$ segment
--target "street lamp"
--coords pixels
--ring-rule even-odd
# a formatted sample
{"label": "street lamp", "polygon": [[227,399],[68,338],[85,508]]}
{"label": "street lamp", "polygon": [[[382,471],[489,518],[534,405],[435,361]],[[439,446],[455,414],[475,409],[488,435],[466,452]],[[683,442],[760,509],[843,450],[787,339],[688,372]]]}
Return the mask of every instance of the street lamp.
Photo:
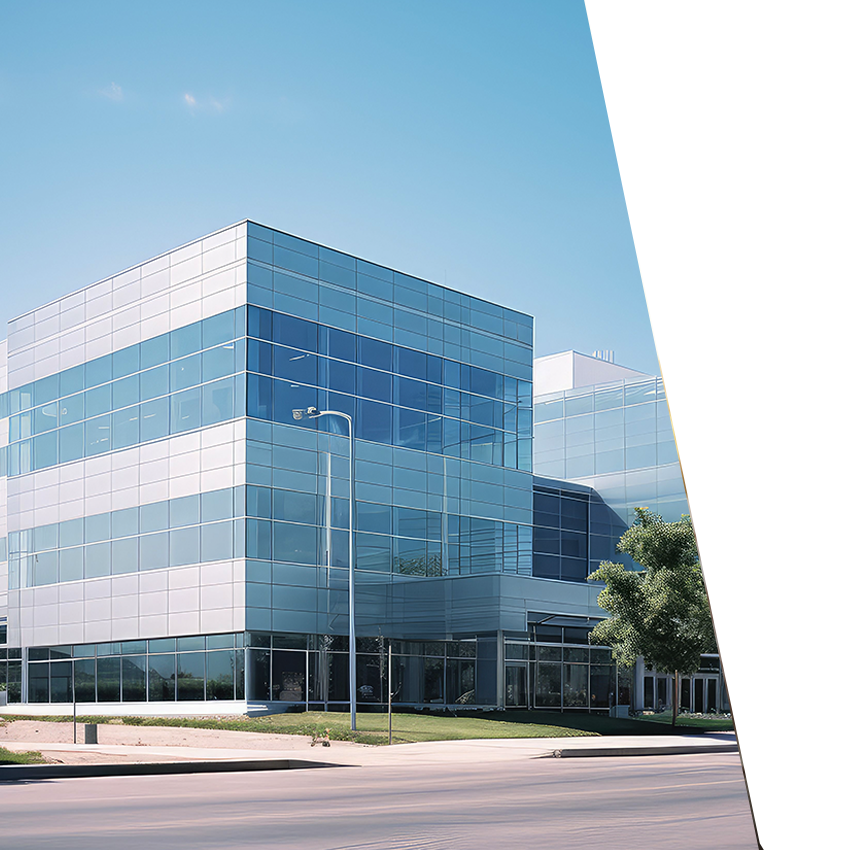
{"label": "street lamp", "polygon": [[[354,445],[353,420],[350,415],[340,411],[330,410],[321,411],[315,407],[309,407],[305,409],[292,409],[293,419],[297,421],[304,418],[315,419],[323,416],[332,415],[343,417],[347,421],[349,430],[349,549],[348,555],[349,567],[349,688],[351,715],[351,730],[356,732],[356,659],[354,559]],[[330,491],[326,496],[330,500]],[[327,564],[330,568],[330,556]]]}

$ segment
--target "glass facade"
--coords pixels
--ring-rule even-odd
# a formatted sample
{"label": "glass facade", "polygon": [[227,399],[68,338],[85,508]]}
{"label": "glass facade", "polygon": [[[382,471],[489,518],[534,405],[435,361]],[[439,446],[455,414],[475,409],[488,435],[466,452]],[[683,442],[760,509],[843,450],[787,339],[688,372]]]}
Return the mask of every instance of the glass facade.
{"label": "glass facade", "polygon": [[102,454],[223,422],[244,415],[245,308],[226,312],[13,389],[6,394],[9,428],[4,473],[15,476]]}
{"label": "glass facade", "polygon": [[590,503],[588,568],[592,573],[602,560],[623,561],[633,567],[631,559],[615,551],[616,543],[633,520],[635,507],[645,507],[669,521],[675,521],[689,511],[662,379],[646,376],[534,396],[534,473],[591,487]]}

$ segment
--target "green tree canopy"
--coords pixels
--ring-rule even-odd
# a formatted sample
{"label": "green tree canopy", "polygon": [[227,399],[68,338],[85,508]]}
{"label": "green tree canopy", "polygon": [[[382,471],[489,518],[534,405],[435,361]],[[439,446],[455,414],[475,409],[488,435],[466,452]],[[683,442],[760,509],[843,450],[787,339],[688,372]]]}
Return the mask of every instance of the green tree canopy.
{"label": "green tree canopy", "polygon": [[642,570],[627,570],[623,564],[604,562],[587,580],[606,583],[598,597],[598,605],[611,616],[598,624],[590,634],[590,642],[610,646],[617,662],[631,668],[640,655],[655,668],[665,673],[689,675],[699,670],[701,653],[718,651],[691,518],[685,514],[678,522],[666,522],[645,508],[635,508],[635,522],[621,537],[617,549],[633,558]]}

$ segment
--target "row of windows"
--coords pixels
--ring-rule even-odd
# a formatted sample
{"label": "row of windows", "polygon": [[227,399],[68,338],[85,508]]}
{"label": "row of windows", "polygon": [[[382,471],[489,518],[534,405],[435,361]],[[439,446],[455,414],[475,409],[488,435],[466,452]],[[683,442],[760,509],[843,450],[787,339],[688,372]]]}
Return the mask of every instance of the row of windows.
{"label": "row of windows", "polygon": [[7,447],[7,471],[10,476],[22,474],[132,446],[227,421],[245,414],[244,375],[236,375],[161,398],[51,431]]}
{"label": "row of windows", "polygon": [[29,555],[51,550],[78,546],[88,543],[98,543],[132,536],[245,516],[245,491],[242,487],[217,490],[79,518],[8,533],[9,550],[16,555]]}
{"label": "row of windows", "polygon": [[[351,256],[292,236],[248,223],[248,256],[252,259],[366,294],[374,298],[403,305],[512,338],[524,338],[531,345],[530,332],[534,320],[529,316]],[[514,324],[527,332],[520,337],[512,331]]]}
{"label": "row of windows", "polygon": [[575,456],[546,458],[543,454],[536,458],[535,469],[542,474],[569,479],[578,479],[618,472],[631,472],[658,466],[677,463],[679,459],[675,442],[669,441],[654,445],[620,448],[593,453],[587,452]]}
{"label": "row of windows", "polygon": [[425,412],[316,389],[265,376],[249,373],[247,385],[247,413],[249,417],[315,430],[320,427],[334,433],[346,433],[347,426],[333,417],[293,420],[293,410],[314,407],[324,410],[330,409],[346,413],[354,420],[356,438],[381,443],[527,471],[531,471],[531,436],[521,437],[493,428]]}
{"label": "row of windows", "polygon": [[141,571],[206,563],[245,556],[245,531],[244,520],[232,520],[67,548],[43,552],[36,555],[9,556],[9,589],[38,586],[133,573]]}
{"label": "row of windows", "polygon": [[[7,394],[8,412],[0,414],[7,415],[48,404],[56,400],[151,369],[243,337],[245,333],[245,307],[224,312],[74,367],[11,390]],[[168,394],[168,368],[159,371],[142,381],[149,392],[165,385],[156,395]],[[209,370],[216,368],[215,357],[198,366]],[[131,384],[123,384],[118,393],[124,393]],[[143,395],[137,401],[146,400]]]}
{"label": "row of windows", "polygon": [[[437,512],[357,501],[355,508],[355,528],[360,531],[425,539],[441,540],[442,514]],[[323,525],[325,520],[324,498],[318,495],[251,485],[247,485],[247,513],[249,517],[318,525]],[[348,529],[348,500],[334,498],[332,502],[331,527],[344,530]]]}
{"label": "row of windows", "polygon": [[519,407],[516,402],[503,402],[412,378],[328,358],[310,353],[251,339],[248,343],[248,371],[285,380],[291,383],[326,389],[367,399],[449,416],[529,436],[532,426],[530,409]]}
{"label": "row of windows", "polygon": [[223,700],[244,699],[244,649],[140,655],[130,655],[32,663],[28,664],[28,702],[33,703],[104,702],[157,702],[179,700]]}
{"label": "row of windows", "polygon": [[245,642],[243,633],[185,637],[127,641],[110,643],[84,644],[30,648],[27,658],[32,661],[61,660],[71,658],[83,658],[126,654],[135,655],[148,653],[183,652],[220,649],[241,648]]}
{"label": "row of windows", "polygon": [[114,411],[174,393],[244,371],[244,342],[239,340],[127,377],[10,417],[9,424],[9,441],[13,442]]}
{"label": "row of windows", "polygon": [[609,708],[621,699],[628,703],[628,679],[622,678],[618,681],[616,666],[612,665],[559,664],[538,662],[524,663],[515,662],[507,667],[506,701],[509,706],[515,707],[580,709]]}
{"label": "row of windows", "polygon": [[662,380],[658,378],[653,378],[647,381],[624,382],[615,386],[606,385],[601,388],[568,390],[558,397],[542,397],[535,399],[534,410],[534,422],[542,422],[576,415],[622,408],[650,402],[664,401],[666,397]]}
{"label": "row of windows", "polygon": [[[302,353],[318,354],[381,371],[392,373],[518,404],[523,407],[531,407],[532,386],[530,382],[412,349],[329,327],[307,320],[254,306],[248,306],[248,335],[258,340],[298,349]],[[312,367],[306,362],[302,367],[307,375]],[[278,354],[278,358],[297,355]]]}

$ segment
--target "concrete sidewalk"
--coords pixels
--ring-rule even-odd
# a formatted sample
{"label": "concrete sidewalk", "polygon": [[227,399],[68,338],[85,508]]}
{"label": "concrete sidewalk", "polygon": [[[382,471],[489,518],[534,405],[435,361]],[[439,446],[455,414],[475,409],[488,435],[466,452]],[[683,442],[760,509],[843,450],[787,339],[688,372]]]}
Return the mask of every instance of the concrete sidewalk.
{"label": "concrete sidewalk", "polygon": [[[497,763],[548,757],[609,757],[737,752],[737,743],[733,732],[708,735],[692,735],[495,739],[429,742],[388,746],[375,746],[333,741],[330,746],[278,745],[264,750],[240,748],[232,745],[215,747],[84,744],[9,741],[2,744],[8,749],[19,752],[38,750],[55,763],[26,771],[28,779],[40,775],[83,775],[87,773],[61,769],[90,766],[97,775],[104,775],[109,765],[120,766],[116,773],[126,774],[134,764],[138,773],[157,772],[156,765],[164,772],[192,772],[192,764],[199,771],[277,769],[313,766],[402,767],[440,763],[463,764]],[[24,773],[18,766],[1,766],[0,781]]]}

